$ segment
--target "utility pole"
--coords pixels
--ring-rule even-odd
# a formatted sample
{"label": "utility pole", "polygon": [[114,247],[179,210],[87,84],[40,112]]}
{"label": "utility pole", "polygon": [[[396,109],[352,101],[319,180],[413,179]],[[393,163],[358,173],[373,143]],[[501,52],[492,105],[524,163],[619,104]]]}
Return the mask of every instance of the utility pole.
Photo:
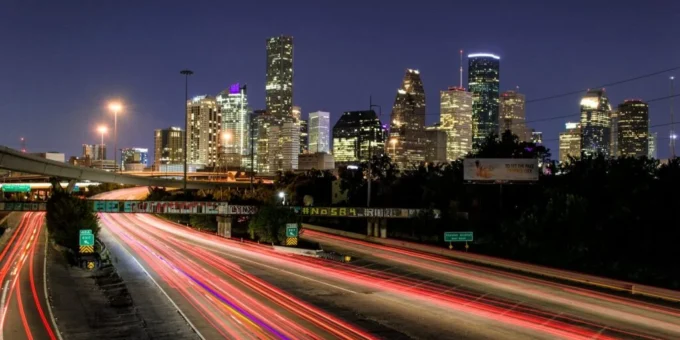
{"label": "utility pole", "polygon": [[675,141],[677,136],[674,130],[674,106],[673,108],[674,100],[674,76],[670,76],[670,121],[671,125],[670,136],[669,135],[670,140],[670,144],[671,158],[676,158],[675,147]]}
{"label": "utility pole", "polygon": [[184,166],[183,173],[184,171],[183,184],[183,189],[185,197],[187,196],[187,170],[188,164],[187,160],[189,140],[190,136],[188,130],[188,116],[186,111],[188,98],[188,77],[193,74],[193,71],[186,69],[179,72],[185,76],[185,97],[184,101],[183,110],[185,118],[185,142],[183,146]]}
{"label": "utility pole", "polygon": [[[375,139],[375,128],[372,128],[373,134],[372,138],[369,139],[368,148],[368,158],[367,191],[367,207],[370,207],[371,199],[371,194],[372,172],[372,151],[371,142],[374,137]],[[379,107],[379,126],[381,123],[380,119],[382,115],[382,110],[380,105],[374,104],[372,102],[372,96],[369,96],[369,112],[375,107]]]}

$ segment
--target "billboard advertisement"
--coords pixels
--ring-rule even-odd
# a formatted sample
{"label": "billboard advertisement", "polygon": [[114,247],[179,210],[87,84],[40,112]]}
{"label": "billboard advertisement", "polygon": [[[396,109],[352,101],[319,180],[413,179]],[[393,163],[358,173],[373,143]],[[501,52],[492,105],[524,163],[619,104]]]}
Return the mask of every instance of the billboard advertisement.
{"label": "billboard advertisement", "polygon": [[464,159],[464,180],[473,181],[537,181],[539,174],[538,159],[501,159],[489,158],[487,159],[477,158]]}

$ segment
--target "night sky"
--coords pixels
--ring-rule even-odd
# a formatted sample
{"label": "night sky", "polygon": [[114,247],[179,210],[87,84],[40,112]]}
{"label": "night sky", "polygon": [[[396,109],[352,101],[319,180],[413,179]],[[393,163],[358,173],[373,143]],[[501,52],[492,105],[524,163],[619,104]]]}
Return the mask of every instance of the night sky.
{"label": "night sky", "polygon": [[[0,145],[20,148],[20,137],[26,137],[28,152],[57,151],[79,156],[82,143],[98,143],[97,124],[113,125],[112,115],[107,113],[106,104],[109,99],[121,99],[127,108],[119,118],[119,147],[153,147],[153,129],[183,125],[184,81],[178,71],[188,67],[196,73],[190,79],[190,95],[218,93],[234,82],[247,83],[252,108],[264,108],[265,58],[265,38],[283,34],[294,36],[294,103],[302,107],[304,117],[313,110],[329,110],[333,124],[343,111],[368,109],[370,95],[383,109],[383,121],[387,123],[392,104],[406,68],[420,69],[427,97],[428,125],[439,120],[439,90],[458,84],[458,50],[495,53],[501,56],[501,91],[519,87],[529,100],[595,86],[665,69],[680,66],[680,1],[669,0],[631,1],[428,1],[306,1],[63,1],[3,0],[0,4],[0,68],[0,106],[1,124]],[[574,117],[528,124],[543,133],[554,159],[558,157],[557,138],[567,120],[578,120],[579,94],[556,99],[527,104],[527,121],[570,114]],[[669,78],[676,71],[606,89],[614,106],[626,98],[652,99],[669,95]],[[668,99],[650,104],[651,125],[670,122]],[[659,158],[668,158],[668,126],[654,129],[659,132]],[[676,99],[676,121],[680,120],[680,98]]]}

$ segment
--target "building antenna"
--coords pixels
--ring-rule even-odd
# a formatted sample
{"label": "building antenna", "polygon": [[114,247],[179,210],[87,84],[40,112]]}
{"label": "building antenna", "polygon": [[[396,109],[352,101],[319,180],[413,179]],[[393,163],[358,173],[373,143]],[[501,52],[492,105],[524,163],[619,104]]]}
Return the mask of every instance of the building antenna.
{"label": "building antenna", "polygon": [[675,147],[675,140],[677,137],[674,130],[674,106],[673,108],[674,100],[673,96],[674,94],[674,76],[670,76],[670,126],[671,128],[669,138],[670,136],[670,144],[671,158],[676,158]]}
{"label": "building antenna", "polygon": [[462,90],[463,69],[463,51],[461,48],[460,53],[460,59],[459,78],[459,86]]}

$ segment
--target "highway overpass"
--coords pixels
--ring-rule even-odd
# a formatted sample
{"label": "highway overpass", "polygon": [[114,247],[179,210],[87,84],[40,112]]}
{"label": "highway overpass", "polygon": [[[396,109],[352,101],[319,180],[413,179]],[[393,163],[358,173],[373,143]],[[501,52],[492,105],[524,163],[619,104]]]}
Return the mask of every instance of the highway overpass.
{"label": "highway overpass", "polygon": [[[22,172],[51,177],[81,181],[88,181],[104,183],[115,183],[127,185],[150,186],[177,188],[183,187],[182,181],[178,180],[137,176],[110,172],[98,169],[79,167],[30,155],[4,146],[0,146],[0,169]],[[248,182],[219,182],[197,181],[187,181],[187,189],[203,189],[205,190],[223,187],[247,187],[251,184]]]}

